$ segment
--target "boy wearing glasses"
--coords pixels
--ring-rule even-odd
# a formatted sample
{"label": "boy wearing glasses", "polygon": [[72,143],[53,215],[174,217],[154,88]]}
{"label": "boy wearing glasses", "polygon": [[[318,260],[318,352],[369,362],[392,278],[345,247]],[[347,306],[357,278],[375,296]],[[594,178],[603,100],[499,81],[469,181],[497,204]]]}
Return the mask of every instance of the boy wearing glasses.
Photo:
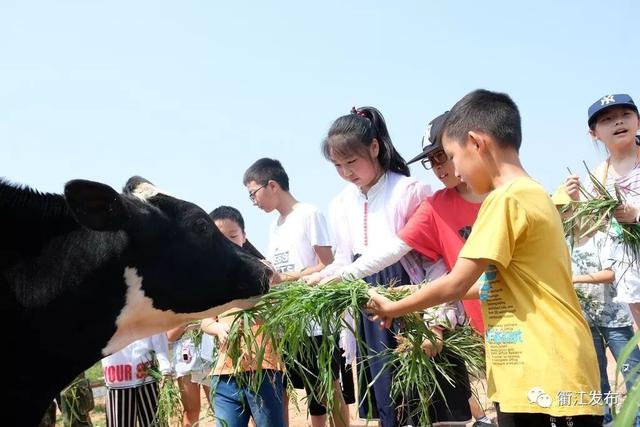
{"label": "boy wearing glasses", "polygon": [[[255,206],[268,213],[276,210],[279,214],[270,227],[270,237],[266,259],[272,263],[277,273],[274,282],[297,280],[305,276],[321,270],[333,262],[332,246],[325,217],[315,206],[297,201],[289,190],[289,177],[278,159],[262,158],[251,165],[244,174],[243,183],[249,192],[249,197]],[[334,390],[339,403],[334,406],[334,425],[340,426],[349,421],[348,408],[343,400],[339,380],[339,365],[340,355],[336,353],[334,371]],[[326,422],[326,408],[315,399],[309,399],[312,426],[324,426]],[[286,365],[289,377],[295,388],[308,388],[308,381],[303,381],[296,369]],[[312,376],[305,374],[311,379],[319,372],[315,358],[299,361]],[[309,339],[321,340],[322,331],[318,325],[312,324],[308,327]],[[311,397],[311,390],[307,389],[307,394]],[[285,412],[287,402],[285,397]]]}
{"label": "boy wearing glasses", "polygon": [[333,261],[333,257],[327,224],[324,216],[315,206],[297,201],[290,192],[288,175],[278,160],[266,158],[261,158],[251,165],[244,174],[243,182],[249,193],[249,198],[255,206],[268,213],[276,210],[279,214],[270,227],[270,237],[267,258],[274,266],[278,275],[274,281],[295,280],[322,269]]}

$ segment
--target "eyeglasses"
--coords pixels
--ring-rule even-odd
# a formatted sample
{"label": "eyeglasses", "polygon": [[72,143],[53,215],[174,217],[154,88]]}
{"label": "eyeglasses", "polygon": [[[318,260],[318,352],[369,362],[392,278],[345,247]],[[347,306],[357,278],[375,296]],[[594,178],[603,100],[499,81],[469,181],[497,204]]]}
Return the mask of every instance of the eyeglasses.
{"label": "eyeglasses", "polygon": [[253,191],[252,190],[249,194],[249,199],[253,202],[255,202],[255,198],[256,194],[260,189],[264,188],[267,184],[266,184],[264,185],[263,185]]}
{"label": "eyeglasses", "polygon": [[438,151],[432,155],[422,160],[421,162],[424,168],[428,170],[432,169],[433,167],[441,165],[445,163],[449,160],[449,156],[443,151]]}

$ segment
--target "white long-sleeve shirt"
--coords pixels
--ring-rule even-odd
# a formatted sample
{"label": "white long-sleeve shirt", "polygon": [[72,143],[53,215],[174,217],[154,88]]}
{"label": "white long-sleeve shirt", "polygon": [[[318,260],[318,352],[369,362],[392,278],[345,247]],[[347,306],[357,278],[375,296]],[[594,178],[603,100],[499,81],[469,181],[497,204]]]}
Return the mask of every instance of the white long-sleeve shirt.
{"label": "white long-sleeve shirt", "polygon": [[108,356],[102,359],[102,364],[105,383],[109,388],[131,388],[154,381],[152,377],[148,376],[146,368],[153,359],[154,353],[159,365],[158,368],[162,374],[167,374],[171,373],[171,365],[168,358],[168,341],[166,333],[161,333],[152,336],[140,339],[128,345],[119,351]]}
{"label": "white long-sleeve shirt", "polygon": [[[413,178],[404,176],[394,172],[386,172],[367,193],[363,194],[357,186],[350,184],[332,201],[329,212],[330,224],[336,249],[333,263],[320,273],[324,277],[340,272],[341,268],[351,264],[355,254],[366,254],[372,248],[383,246],[394,240],[398,231],[405,225],[410,216],[414,213],[421,201],[427,198],[431,193],[430,187]],[[400,261],[414,283],[418,283],[424,279],[424,271],[419,260],[414,253],[404,254]]]}
{"label": "white long-sleeve shirt", "polygon": [[375,247],[368,251],[366,255],[359,258],[352,263],[339,269],[338,272],[344,279],[360,279],[378,272],[390,265],[394,264],[400,260],[413,249],[397,236],[394,236],[382,246]]}

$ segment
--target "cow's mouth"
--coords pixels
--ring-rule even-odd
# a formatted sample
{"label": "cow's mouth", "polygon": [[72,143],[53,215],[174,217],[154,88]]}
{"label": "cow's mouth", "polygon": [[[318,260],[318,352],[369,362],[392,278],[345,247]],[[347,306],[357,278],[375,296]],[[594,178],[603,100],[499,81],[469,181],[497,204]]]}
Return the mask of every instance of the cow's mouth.
{"label": "cow's mouth", "polygon": [[261,280],[260,287],[260,295],[266,294],[269,290],[270,289],[271,281],[274,275],[274,271],[273,270],[270,266],[265,263],[264,265],[266,268],[264,274],[264,280]]}
{"label": "cow's mouth", "polygon": [[240,255],[241,261],[241,266],[237,274],[241,277],[238,277],[239,283],[243,283],[244,292],[247,297],[262,295],[269,291],[271,279],[274,274],[272,267],[259,258],[243,251]]}

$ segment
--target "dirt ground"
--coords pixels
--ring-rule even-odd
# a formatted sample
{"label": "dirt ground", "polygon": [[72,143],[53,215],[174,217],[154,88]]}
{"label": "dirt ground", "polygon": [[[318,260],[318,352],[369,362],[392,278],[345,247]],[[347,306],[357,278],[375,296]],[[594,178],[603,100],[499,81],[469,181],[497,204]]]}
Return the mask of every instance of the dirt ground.
{"label": "dirt ground", "polygon": [[[298,410],[292,403],[289,408],[290,423],[290,427],[306,427],[310,425],[305,412]],[[369,422],[368,424],[363,420],[357,419],[357,408],[355,404],[350,405],[350,427],[373,427],[377,426],[377,422]],[[206,399],[203,393],[202,400],[201,421],[198,427],[213,427],[216,425],[211,415],[207,413],[208,406]],[[95,427],[105,426],[105,416],[103,411],[94,411],[92,414],[92,420]],[[96,407],[104,406],[104,397],[100,397],[96,398]],[[486,402],[486,398],[481,398],[484,407],[491,407],[490,402]],[[298,399],[303,399],[305,395],[304,390],[299,390]],[[492,418],[495,417],[495,413],[492,409],[487,411],[488,415]],[[172,427],[180,425],[177,421]],[[468,426],[473,425],[470,422]]]}
{"label": "dirt ground", "polygon": [[[290,427],[305,427],[310,426],[305,412],[301,405],[302,412],[291,403],[289,410],[290,418]],[[96,397],[96,409],[92,413],[92,420],[95,427],[101,427],[106,425],[105,421],[104,406],[104,397]],[[490,401],[487,400],[484,387],[478,384],[475,385],[482,406],[487,409],[487,415],[492,419],[496,416]],[[206,398],[203,393],[202,400],[202,404],[201,421],[198,427],[214,427],[215,423],[211,415],[207,414],[208,406]],[[350,405],[350,412],[351,416],[350,423],[350,427],[376,427],[378,423],[372,422],[367,423],[357,418],[357,410],[356,405]],[[608,351],[609,367],[609,377],[613,387],[615,379],[615,361]],[[304,391],[299,391],[298,398],[300,401],[304,396]],[[621,388],[618,390],[621,394],[625,391],[623,384],[619,384]],[[170,427],[180,426],[178,421]],[[472,422],[466,425],[469,427],[473,424]],[[63,426],[61,422],[55,425]]]}

